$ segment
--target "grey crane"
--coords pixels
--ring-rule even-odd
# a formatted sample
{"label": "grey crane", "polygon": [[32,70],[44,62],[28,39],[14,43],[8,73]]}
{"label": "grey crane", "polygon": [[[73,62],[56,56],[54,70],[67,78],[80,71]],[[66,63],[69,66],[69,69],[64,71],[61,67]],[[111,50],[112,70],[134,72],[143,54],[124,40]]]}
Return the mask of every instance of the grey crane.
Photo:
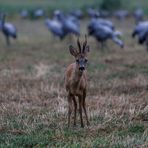
{"label": "grey crane", "polygon": [[66,16],[63,14],[64,13],[58,10],[57,9],[54,13],[54,15],[53,19],[46,19],[45,22],[49,30],[56,36],[57,36],[61,39],[62,39],[68,34],[72,34],[79,35],[80,33],[80,25],[77,18],[72,15],[72,16],[70,15]]}
{"label": "grey crane", "polygon": [[129,12],[126,10],[119,10],[115,12],[114,11],[114,15],[117,19],[122,21],[126,19],[124,18],[126,18],[129,16]]}
{"label": "grey crane", "polygon": [[89,16],[89,17],[94,18],[95,17],[96,18],[100,17],[100,12],[98,10],[91,8],[93,7],[89,7],[87,8],[87,12]]}
{"label": "grey crane", "polygon": [[59,19],[58,20],[58,16],[60,12],[61,11],[55,10],[57,11],[54,11],[53,19],[49,19],[48,17],[45,21],[45,23],[49,31],[51,31],[51,32],[53,35],[58,37],[62,40],[66,35],[66,34],[63,29],[63,25]]}
{"label": "grey crane", "polygon": [[103,46],[104,42],[105,42],[109,39],[111,39],[113,41],[122,48],[124,47],[124,44],[122,40],[117,37],[116,31],[111,30],[110,28],[106,26],[105,26],[102,25],[98,26],[98,28],[94,34],[95,37],[97,41],[101,42],[103,48],[104,44]]}
{"label": "grey crane", "polygon": [[45,13],[44,9],[40,8],[38,8],[34,10],[32,16],[33,14],[33,18],[37,19],[42,17],[46,14]]}
{"label": "grey crane", "polygon": [[115,28],[114,24],[110,21],[106,19],[102,19],[92,18],[89,23],[88,26],[89,33],[90,35],[92,31],[93,32],[97,30],[97,28],[100,24],[103,25],[108,26],[110,29],[114,30]]}
{"label": "grey crane", "polygon": [[143,32],[148,29],[148,21],[142,21],[144,22],[139,22],[134,28],[133,32],[132,33],[132,37],[135,38],[133,37],[138,36]]}
{"label": "grey crane", "polygon": [[69,13],[78,19],[82,19],[83,17],[83,13],[80,9],[77,9],[73,10]]}
{"label": "grey crane", "polygon": [[54,19],[50,20],[52,19],[47,19],[46,18],[45,23],[48,28],[52,33],[53,35],[59,37],[61,39],[63,39],[65,36],[66,35],[63,29],[63,27],[61,23],[62,22],[57,21],[59,20]]}
{"label": "grey crane", "polygon": [[17,37],[17,29],[16,28],[12,23],[6,22],[5,21],[6,14],[1,14],[0,27],[0,28],[6,39],[7,46],[8,45],[10,45],[10,38],[16,39]]}
{"label": "grey crane", "polygon": [[95,23],[92,25],[92,24],[90,25],[89,23],[88,29],[88,33],[96,38],[96,40],[100,42],[102,46],[103,49],[104,47],[104,43],[109,39],[113,40],[114,42],[122,48],[124,47],[124,44],[122,40],[118,38],[118,36],[122,36],[122,33],[119,31],[114,30],[113,27],[107,26],[109,25],[105,25],[102,23],[97,22]]}
{"label": "grey crane", "polygon": [[138,38],[138,43],[141,44],[146,44],[146,48],[148,52],[148,21],[143,21],[145,22],[141,22],[136,25],[132,33],[132,36],[133,38],[137,36]]}
{"label": "grey crane", "polygon": [[133,13],[135,20],[135,22],[136,24],[142,21],[143,21],[144,17],[144,13],[142,8],[138,8],[134,11],[134,15]]}
{"label": "grey crane", "polygon": [[109,11],[105,10],[101,9],[103,10],[99,10],[100,16],[102,18],[106,18],[112,15],[111,14]]}
{"label": "grey crane", "polygon": [[71,34],[80,35],[80,26],[77,18],[74,18],[74,16],[67,16],[67,17],[61,12],[60,12],[56,14],[56,16],[61,23],[62,23],[63,29],[66,35],[67,34]]}
{"label": "grey crane", "polygon": [[27,9],[23,9],[22,11],[21,9],[20,16],[21,18],[26,19],[28,16],[29,18],[29,11]]}

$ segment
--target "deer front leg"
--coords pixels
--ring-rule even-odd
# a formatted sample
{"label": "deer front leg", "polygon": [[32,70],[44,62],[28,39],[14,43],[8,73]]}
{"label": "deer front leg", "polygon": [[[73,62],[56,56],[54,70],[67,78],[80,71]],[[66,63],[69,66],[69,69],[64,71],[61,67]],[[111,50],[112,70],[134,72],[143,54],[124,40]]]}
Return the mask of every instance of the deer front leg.
{"label": "deer front leg", "polygon": [[74,126],[76,126],[76,121],[77,109],[77,103],[75,97],[75,96],[72,97],[74,104]]}
{"label": "deer front leg", "polygon": [[81,127],[85,127],[84,126],[82,115],[82,109],[83,97],[81,96],[79,96],[79,111],[81,124]]}
{"label": "deer front leg", "polygon": [[70,94],[68,94],[68,127],[70,127],[70,119],[72,111],[72,99]]}
{"label": "deer front leg", "polygon": [[87,123],[87,127],[88,126],[91,124],[89,122],[87,113],[86,108],[85,97],[86,99],[86,92],[84,92],[83,97],[83,103],[82,104],[85,115]]}

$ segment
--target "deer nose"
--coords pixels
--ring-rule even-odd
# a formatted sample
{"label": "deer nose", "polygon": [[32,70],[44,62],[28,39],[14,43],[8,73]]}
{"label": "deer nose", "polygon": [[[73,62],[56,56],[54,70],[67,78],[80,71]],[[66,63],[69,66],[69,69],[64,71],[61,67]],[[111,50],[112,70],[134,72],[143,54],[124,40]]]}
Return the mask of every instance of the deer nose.
{"label": "deer nose", "polygon": [[85,68],[84,66],[80,66],[82,67],[78,67],[80,68],[78,69],[82,71],[86,69]]}

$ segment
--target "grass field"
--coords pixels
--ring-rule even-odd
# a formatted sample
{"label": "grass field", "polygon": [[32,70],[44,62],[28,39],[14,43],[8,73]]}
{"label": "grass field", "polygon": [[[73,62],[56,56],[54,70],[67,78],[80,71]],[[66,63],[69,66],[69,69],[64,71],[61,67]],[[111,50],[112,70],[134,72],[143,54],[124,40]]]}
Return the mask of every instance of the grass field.
{"label": "grass field", "polygon": [[[45,147],[78,148],[82,147],[89,148],[109,147],[122,148],[141,147],[145,148],[148,147],[148,54],[143,46],[137,45],[136,41],[131,38],[132,29],[134,25],[134,21],[130,19],[122,23],[115,20],[113,20],[119,30],[124,32],[125,49],[121,49],[115,45],[110,40],[108,43],[110,50],[101,51],[96,41],[90,36],[88,42],[91,48],[88,65],[89,87],[86,101],[90,123],[90,127],[80,128],[79,118],[77,127],[68,129],[67,126],[67,103],[66,94],[64,86],[64,72],[66,67],[74,60],[69,53],[68,46],[71,44],[75,45],[75,38],[70,42],[68,36],[64,41],[60,41],[52,36],[47,30],[42,20],[31,21],[27,20],[15,19],[11,21],[17,26],[19,34],[17,40],[12,42],[12,46],[8,47],[5,44],[5,40],[0,33],[0,148],[13,147],[29,147],[40,148]],[[89,22],[85,19],[81,24],[82,35],[86,34],[86,24]]]}
{"label": "grass field", "polygon": [[[75,8],[80,8],[86,10],[84,9],[88,6],[92,6],[98,8],[99,8],[99,6],[102,1],[102,0],[67,0],[0,0],[0,10],[3,11],[7,11],[11,12],[11,15],[13,12],[17,12],[24,8],[29,10],[33,10],[36,8],[40,7],[44,8],[47,12],[51,13],[54,9],[61,9],[67,11],[68,11]],[[131,11],[136,8],[141,6],[148,15],[148,8],[147,10],[148,4],[147,0],[137,0],[131,1],[127,0],[123,0],[123,9],[127,9]]]}
{"label": "grass field", "polygon": [[30,10],[33,10],[35,8],[41,7],[45,9],[45,10],[50,12],[55,9],[70,10],[74,8],[81,8],[92,5],[97,4],[97,6],[100,2],[100,0],[99,1],[93,0],[94,1],[90,0],[87,1],[83,0],[75,0],[77,1],[69,0],[63,0],[65,1],[61,0],[24,0],[26,1],[22,0],[8,0],[4,1],[0,0],[0,8],[11,12],[16,12],[22,9],[22,8]]}

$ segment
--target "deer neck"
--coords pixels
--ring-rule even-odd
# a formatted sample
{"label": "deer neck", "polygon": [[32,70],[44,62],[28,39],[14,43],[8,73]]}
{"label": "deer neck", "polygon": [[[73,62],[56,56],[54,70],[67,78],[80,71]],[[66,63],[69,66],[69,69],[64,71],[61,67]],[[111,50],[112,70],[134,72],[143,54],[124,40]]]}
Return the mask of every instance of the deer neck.
{"label": "deer neck", "polygon": [[75,82],[75,84],[78,84],[83,74],[83,72],[80,72],[78,67],[77,66],[76,64],[75,67],[73,75],[73,82]]}

